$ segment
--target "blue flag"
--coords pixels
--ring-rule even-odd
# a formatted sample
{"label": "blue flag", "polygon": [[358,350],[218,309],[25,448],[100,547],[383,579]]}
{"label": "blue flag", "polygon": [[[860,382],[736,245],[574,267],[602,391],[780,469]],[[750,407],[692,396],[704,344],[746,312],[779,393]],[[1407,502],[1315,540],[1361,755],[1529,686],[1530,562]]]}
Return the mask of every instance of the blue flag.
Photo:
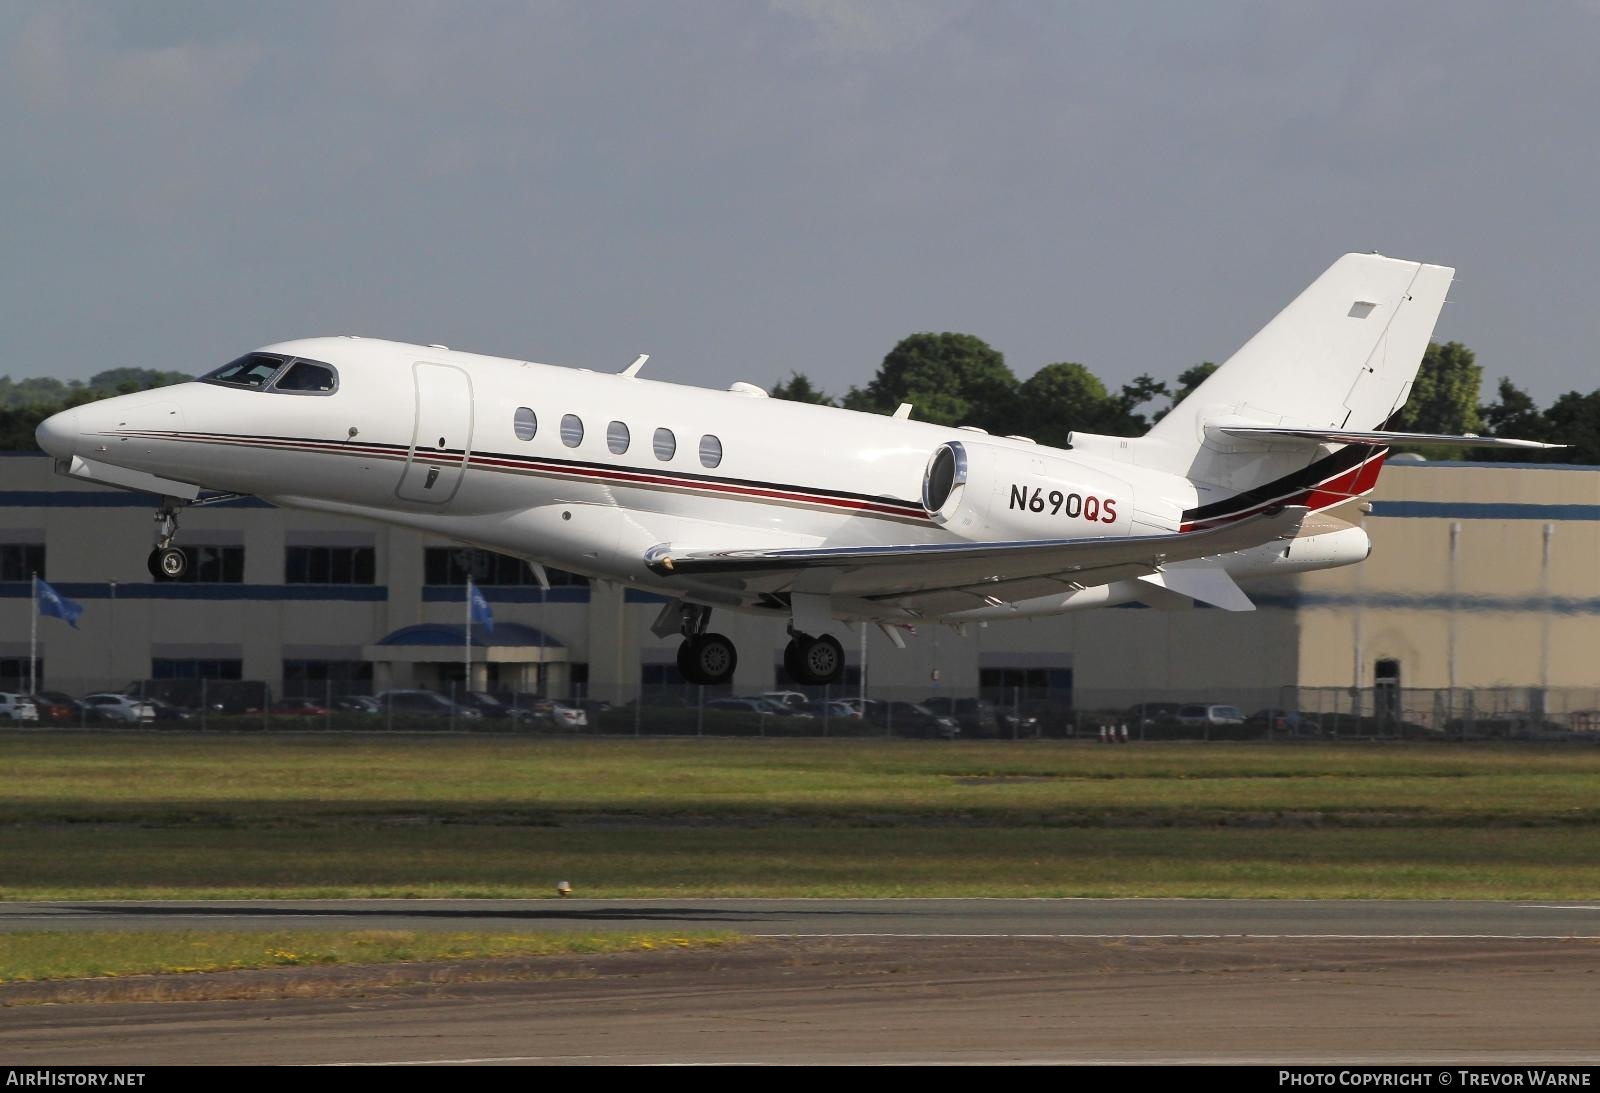
{"label": "blue flag", "polygon": [[492,611],[488,602],[476,585],[470,588],[470,617],[472,622],[483,627],[485,633],[492,635],[494,627]]}
{"label": "blue flag", "polygon": [[37,581],[37,608],[39,615],[60,618],[76,629],[76,622],[83,610],[80,604],[60,595],[47,583],[42,579]]}

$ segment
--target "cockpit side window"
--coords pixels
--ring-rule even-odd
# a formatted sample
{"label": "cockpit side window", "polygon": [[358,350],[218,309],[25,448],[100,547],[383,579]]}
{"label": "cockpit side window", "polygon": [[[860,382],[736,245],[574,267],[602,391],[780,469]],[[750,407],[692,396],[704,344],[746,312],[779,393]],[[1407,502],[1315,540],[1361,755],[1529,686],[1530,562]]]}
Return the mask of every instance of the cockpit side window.
{"label": "cockpit side window", "polygon": [[249,353],[201,377],[201,381],[249,389],[264,389],[275,375],[285,364],[288,358],[280,355],[264,353]]}
{"label": "cockpit side window", "polygon": [[331,365],[298,357],[272,385],[272,391],[289,393],[321,395],[334,393],[338,385],[337,374]]}

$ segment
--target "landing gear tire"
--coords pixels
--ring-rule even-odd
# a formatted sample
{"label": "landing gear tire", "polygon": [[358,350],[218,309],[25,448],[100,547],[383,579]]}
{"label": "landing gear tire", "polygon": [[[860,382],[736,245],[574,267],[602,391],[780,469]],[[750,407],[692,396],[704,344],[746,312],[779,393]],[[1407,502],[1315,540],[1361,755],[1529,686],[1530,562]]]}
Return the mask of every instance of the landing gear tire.
{"label": "landing gear tire", "polygon": [[688,638],[680,645],[677,655],[677,662],[680,672],[688,682],[701,685],[717,685],[727,682],[733,675],[737,665],[737,651],[729,639],[719,634],[698,634]]}
{"label": "landing gear tire", "polygon": [[845,665],[842,644],[830,635],[813,638],[808,635],[796,634],[784,649],[784,669],[797,684],[814,686],[835,684],[842,678]]}
{"label": "landing gear tire", "polygon": [[147,566],[152,576],[159,580],[174,580],[181,579],[187,571],[189,564],[186,554],[182,549],[174,547],[166,547],[153,549],[147,560]]}

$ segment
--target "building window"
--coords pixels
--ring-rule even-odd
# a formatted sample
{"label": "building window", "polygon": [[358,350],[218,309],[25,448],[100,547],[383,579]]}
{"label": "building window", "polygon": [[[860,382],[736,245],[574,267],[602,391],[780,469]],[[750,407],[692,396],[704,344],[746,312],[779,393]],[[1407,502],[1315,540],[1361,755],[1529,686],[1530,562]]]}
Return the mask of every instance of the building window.
{"label": "building window", "polygon": [[629,447],[631,438],[630,430],[626,424],[620,421],[612,421],[607,427],[607,445],[610,452],[619,455],[626,453]]}
{"label": "building window", "polygon": [[[0,690],[19,692],[26,691],[29,686],[30,662],[28,657],[2,657],[0,661]],[[36,670],[39,686],[43,686],[46,678],[44,657],[39,657],[36,663]]]}
{"label": "building window", "polygon": [[342,584],[371,585],[375,583],[375,547],[362,547],[289,546],[286,551],[285,584]]}
{"label": "building window", "polygon": [[356,660],[285,659],[282,663],[283,694],[290,697],[319,697],[329,694],[340,695],[370,692],[373,679],[373,666],[371,662]]}
{"label": "building window", "polygon": [[0,543],[0,581],[26,581],[36,574],[43,579],[45,575],[45,544]]}
{"label": "building window", "polygon": [[159,680],[204,679],[229,680],[242,680],[242,660],[226,658],[152,658],[152,678]]}
{"label": "building window", "polygon": [[581,443],[584,436],[584,427],[580,417],[574,414],[563,415],[560,425],[560,434],[563,444],[570,448],[577,448]]}
{"label": "building window", "polygon": [[699,448],[699,458],[703,466],[709,469],[718,467],[723,457],[722,445],[718,437],[708,434],[701,438]]}
{"label": "building window", "polygon": [[655,430],[653,441],[653,446],[656,457],[663,461],[669,461],[674,457],[676,449],[676,441],[674,433],[669,429],[663,427]]}
{"label": "building window", "polygon": [[533,440],[537,430],[537,419],[534,411],[527,407],[518,407],[514,415],[514,432],[517,440],[528,441]]}
{"label": "building window", "polygon": [[[467,548],[431,547],[425,549],[425,584],[436,586],[465,586],[469,573],[475,584],[487,586],[538,586],[538,581],[528,563],[520,559],[492,552]],[[548,566],[546,572],[552,586],[585,586],[589,583],[586,577]]]}
{"label": "building window", "polygon": [[979,676],[980,692],[983,698],[996,703],[1006,703],[1018,698],[1024,700],[1067,700],[1071,698],[1073,675],[1071,668],[995,668],[980,668]]}
{"label": "building window", "polygon": [[189,560],[189,566],[185,574],[176,580],[187,583],[243,583],[244,563],[244,548],[240,546],[186,546],[184,548]]}

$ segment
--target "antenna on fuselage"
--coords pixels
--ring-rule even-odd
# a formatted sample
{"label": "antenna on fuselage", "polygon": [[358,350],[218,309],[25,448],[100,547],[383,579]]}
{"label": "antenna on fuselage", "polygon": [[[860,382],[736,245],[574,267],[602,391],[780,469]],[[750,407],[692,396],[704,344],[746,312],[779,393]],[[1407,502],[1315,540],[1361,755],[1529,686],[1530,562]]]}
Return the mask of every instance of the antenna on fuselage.
{"label": "antenna on fuselage", "polygon": [[620,373],[621,376],[628,377],[636,377],[642,367],[649,358],[650,354],[640,354],[635,360]]}

